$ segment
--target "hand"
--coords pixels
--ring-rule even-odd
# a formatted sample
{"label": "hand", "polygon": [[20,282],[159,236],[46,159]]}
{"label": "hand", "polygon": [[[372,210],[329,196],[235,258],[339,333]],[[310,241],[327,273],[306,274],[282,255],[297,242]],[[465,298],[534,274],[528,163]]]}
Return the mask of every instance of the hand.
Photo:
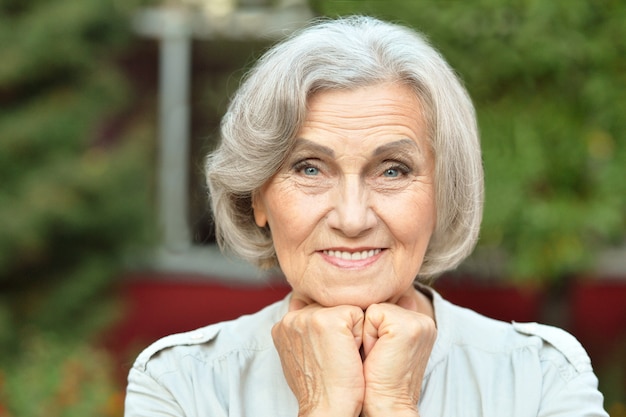
{"label": "hand", "polygon": [[365,313],[363,336],[365,392],[363,411],[363,416],[396,416],[400,415],[415,416],[419,415],[416,406],[419,400],[422,382],[427,363],[435,341],[437,332],[433,319],[426,315],[416,312],[417,306],[414,298],[404,297],[396,304],[375,304],[370,306]]}
{"label": "hand", "polygon": [[299,416],[358,416],[362,409],[365,390],[365,385],[362,360],[359,351],[361,346],[364,322],[364,313],[360,308],[353,306],[341,306],[325,308],[317,304],[308,304],[294,297],[290,303],[289,311],[282,320],[273,327],[272,334],[287,382],[297,398],[299,405]]}

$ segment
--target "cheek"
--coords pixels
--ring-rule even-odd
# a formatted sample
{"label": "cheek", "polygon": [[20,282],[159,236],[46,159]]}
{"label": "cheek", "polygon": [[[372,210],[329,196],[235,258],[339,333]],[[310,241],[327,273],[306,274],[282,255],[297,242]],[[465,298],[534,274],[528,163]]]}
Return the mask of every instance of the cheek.
{"label": "cheek", "polygon": [[385,210],[386,223],[398,240],[410,246],[416,245],[421,246],[427,245],[434,230],[436,219],[434,200],[430,193],[419,193],[418,195],[408,196],[404,199],[401,199],[394,204],[388,204]]}
{"label": "cheek", "polygon": [[313,232],[320,216],[319,212],[321,205],[319,199],[311,198],[307,199],[300,195],[294,195],[294,193],[286,193],[280,198],[272,198],[269,206],[268,220],[274,243],[277,252],[287,251],[288,252],[295,251],[298,246],[298,249]]}
{"label": "cheek", "polygon": [[274,246],[280,267],[292,287],[297,290],[302,289],[303,279],[309,267],[309,258],[312,252],[317,249],[316,244],[320,235],[318,227],[320,216],[319,201],[306,201],[301,198],[287,199],[276,201],[272,208],[269,223]]}

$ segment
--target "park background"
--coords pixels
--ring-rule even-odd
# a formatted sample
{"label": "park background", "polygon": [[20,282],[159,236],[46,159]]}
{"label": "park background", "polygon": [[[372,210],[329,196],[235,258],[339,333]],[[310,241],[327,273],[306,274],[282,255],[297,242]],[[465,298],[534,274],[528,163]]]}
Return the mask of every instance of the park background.
{"label": "park background", "polygon": [[[618,0],[477,0],[465,2],[410,1],[184,0],[157,1],[141,0],[0,0],[0,395],[0,417],[61,416],[122,416],[125,374],[139,350],[159,336],[251,312],[288,291],[277,276],[256,272],[234,260],[218,256],[214,247],[202,175],[202,158],[216,142],[218,122],[241,75],[269,45],[309,17],[362,13],[404,23],[424,32],[459,74],[475,102],[481,131],[486,179],[485,215],[477,252],[457,270],[441,278],[436,287],[450,299],[494,317],[510,320],[536,320],[567,328],[588,347],[611,416],[626,415],[626,29],[626,3]],[[189,124],[182,127],[184,158],[182,183],[168,189],[164,179],[172,176],[164,156],[164,118],[162,78],[166,28],[147,24],[170,12],[188,43],[173,67],[189,62],[187,104],[177,116]],[[182,205],[167,199],[177,192],[184,196]]]}

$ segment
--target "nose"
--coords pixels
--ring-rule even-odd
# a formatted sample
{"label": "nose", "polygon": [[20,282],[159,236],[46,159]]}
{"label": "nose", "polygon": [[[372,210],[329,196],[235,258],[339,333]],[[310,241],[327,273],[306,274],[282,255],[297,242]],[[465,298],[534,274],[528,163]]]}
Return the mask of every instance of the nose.
{"label": "nose", "polygon": [[359,175],[355,174],[346,176],[337,186],[337,189],[333,196],[333,202],[332,209],[328,216],[328,223],[331,228],[340,232],[347,237],[357,237],[366,233],[374,228],[377,222],[377,218],[371,206],[370,198],[370,194]]}

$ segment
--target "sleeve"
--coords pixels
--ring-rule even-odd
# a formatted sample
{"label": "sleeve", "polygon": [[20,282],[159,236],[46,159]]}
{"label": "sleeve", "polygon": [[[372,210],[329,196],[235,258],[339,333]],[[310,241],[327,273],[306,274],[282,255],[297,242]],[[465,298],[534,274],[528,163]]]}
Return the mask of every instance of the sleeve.
{"label": "sleeve", "polygon": [[513,323],[515,330],[523,334],[540,338],[542,342],[541,357],[543,371],[542,390],[542,397],[538,417],[609,417],[603,406],[603,396],[598,389],[598,380],[593,371],[590,359],[585,350],[575,337],[560,329],[535,323]]}
{"label": "sleeve", "polygon": [[146,417],[150,416],[169,417],[181,417],[185,416],[183,411],[170,392],[156,381],[150,375],[134,366],[129,373],[127,390],[126,395],[124,417]]}
{"label": "sleeve", "polygon": [[603,395],[597,390],[598,380],[592,371],[588,371],[578,374],[563,384],[563,379],[558,375],[558,370],[553,369],[549,377],[544,379],[544,395],[540,412],[538,417],[609,417],[603,407]]}
{"label": "sleeve", "polygon": [[192,360],[186,364],[184,357],[189,359],[195,356],[189,352],[194,352],[203,344],[213,339],[220,329],[216,326],[209,326],[194,331],[171,335],[157,341],[141,352],[135,361],[129,373],[126,393],[124,417],[181,417],[195,415],[209,415],[220,417],[225,414],[219,412],[220,406],[204,393],[200,394],[194,390],[193,376],[196,362]]}

